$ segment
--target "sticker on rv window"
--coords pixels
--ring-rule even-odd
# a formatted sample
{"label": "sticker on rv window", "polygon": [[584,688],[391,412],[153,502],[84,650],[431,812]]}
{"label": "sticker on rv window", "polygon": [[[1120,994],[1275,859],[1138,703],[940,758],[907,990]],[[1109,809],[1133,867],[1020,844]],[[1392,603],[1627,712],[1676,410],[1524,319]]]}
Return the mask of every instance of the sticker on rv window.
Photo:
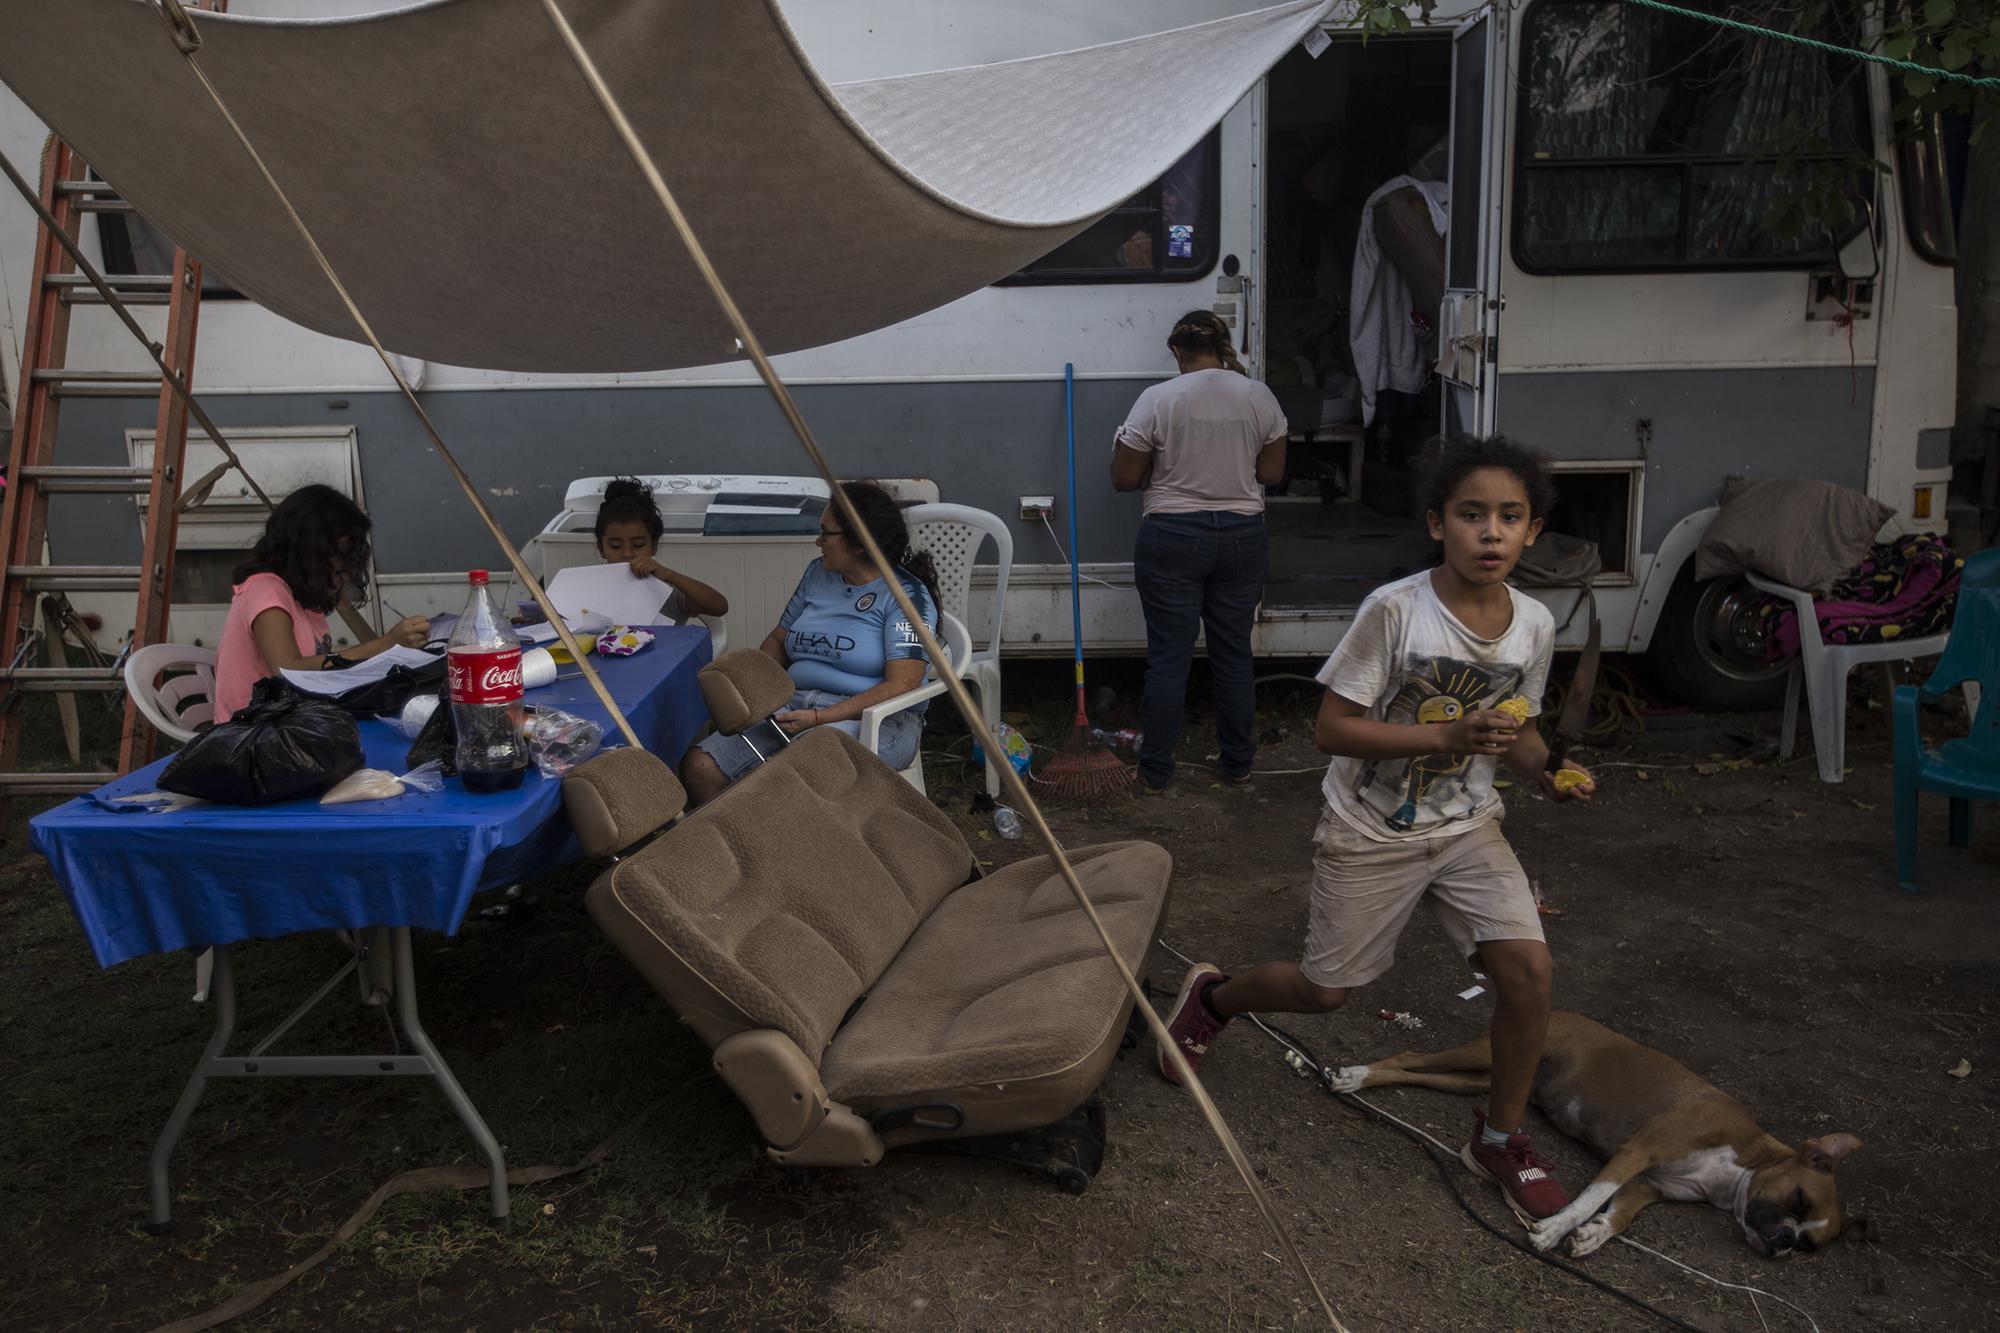
{"label": "sticker on rv window", "polygon": [[1175,224],[1168,227],[1168,241],[1167,250],[1169,259],[1189,259],[1193,257],[1193,245],[1194,227],[1190,224]]}

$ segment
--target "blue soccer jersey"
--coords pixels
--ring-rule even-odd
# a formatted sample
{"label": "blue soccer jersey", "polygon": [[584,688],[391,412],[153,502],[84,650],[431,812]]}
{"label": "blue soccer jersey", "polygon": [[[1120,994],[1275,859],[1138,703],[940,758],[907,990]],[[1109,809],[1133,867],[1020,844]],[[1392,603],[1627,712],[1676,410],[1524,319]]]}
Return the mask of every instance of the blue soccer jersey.
{"label": "blue soccer jersey", "polygon": [[[817,558],[807,568],[779,620],[793,680],[802,689],[817,689],[852,696],[884,683],[887,662],[926,659],[918,635],[901,611],[883,578],[858,586],[827,570]],[[934,633],[939,625],[938,609],[923,582],[899,568],[894,572]]]}

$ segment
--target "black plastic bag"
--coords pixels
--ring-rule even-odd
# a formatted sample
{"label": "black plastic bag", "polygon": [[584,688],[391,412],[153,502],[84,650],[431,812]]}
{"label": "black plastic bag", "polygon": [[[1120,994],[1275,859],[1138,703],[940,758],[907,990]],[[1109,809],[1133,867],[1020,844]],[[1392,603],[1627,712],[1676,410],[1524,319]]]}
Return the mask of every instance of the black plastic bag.
{"label": "black plastic bag", "polygon": [[417,668],[395,665],[379,680],[331,697],[331,701],[356,718],[393,717],[400,714],[410,699],[418,695],[439,693],[445,682],[445,659],[441,656],[434,662]]}
{"label": "black plastic bag", "polygon": [[158,778],[159,789],[230,805],[262,805],[319,794],[363,766],[363,755],[355,718],[331,701],[299,691],[279,676],[262,679],[254,686],[251,703],[228,721],[196,736],[172,760]]}
{"label": "black plastic bag", "polygon": [[433,761],[439,762],[446,777],[457,775],[455,726],[449,699],[441,681],[438,691],[438,705],[414,739],[405,759],[405,768],[414,769]]}

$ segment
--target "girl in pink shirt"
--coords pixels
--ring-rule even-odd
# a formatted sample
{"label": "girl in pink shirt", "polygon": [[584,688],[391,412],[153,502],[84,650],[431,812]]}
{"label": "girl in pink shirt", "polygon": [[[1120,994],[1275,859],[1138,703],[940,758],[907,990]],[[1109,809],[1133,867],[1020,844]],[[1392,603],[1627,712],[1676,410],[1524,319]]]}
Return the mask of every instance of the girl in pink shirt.
{"label": "girl in pink shirt", "polygon": [[286,669],[323,669],[372,657],[397,644],[421,648],[429,637],[429,622],[421,617],[404,618],[387,634],[334,655],[327,617],[349,588],[363,587],[369,562],[370,519],[348,498],[327,485],[310,485],[293,492],[273,511],[262,537],[236,572],[233,599],[217,648],[214,714],[219,725],[248,704],[256,681]]}

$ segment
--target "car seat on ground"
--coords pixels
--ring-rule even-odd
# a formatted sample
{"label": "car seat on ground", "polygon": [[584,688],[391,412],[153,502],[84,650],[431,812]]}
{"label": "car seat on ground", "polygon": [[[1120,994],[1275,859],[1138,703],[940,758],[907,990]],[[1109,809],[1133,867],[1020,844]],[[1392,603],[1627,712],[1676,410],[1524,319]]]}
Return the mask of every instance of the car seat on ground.
{"label": "car seat on ground", "polygon": [[[1080,1191],[1102,1160],[1102,1113],[1090,1100],[1124,1039],[1132,1005],[1113,964],[1047,855],[1026,859],[982,876],[969,844],[935,806],[851,737],[824,727],[801,734],[711,802],[613,865],[586,894],[589,911],[618,947],[713,1051],[715,1067],[755,1120],[773,1160],[796,1165],[874,1166],[890,1148],[945,1147],[1025,1163]],[[685,800],[662,761],[614,750],[569,775],[565,800],[594,819],[585,847],[601,854],[651,835]],[[1133,840],[1076,850],[1070,858],[1125,960],[1141,964],[1165,914],[1172,860],[1162,847]],[[736,731],[768,715],[777,664],[752,651],[728,654],[702,672],[716,725]],[[619,799],[644,765],[655,774],[648,800]],[[605,759],[622,770],[600,783]]]}

